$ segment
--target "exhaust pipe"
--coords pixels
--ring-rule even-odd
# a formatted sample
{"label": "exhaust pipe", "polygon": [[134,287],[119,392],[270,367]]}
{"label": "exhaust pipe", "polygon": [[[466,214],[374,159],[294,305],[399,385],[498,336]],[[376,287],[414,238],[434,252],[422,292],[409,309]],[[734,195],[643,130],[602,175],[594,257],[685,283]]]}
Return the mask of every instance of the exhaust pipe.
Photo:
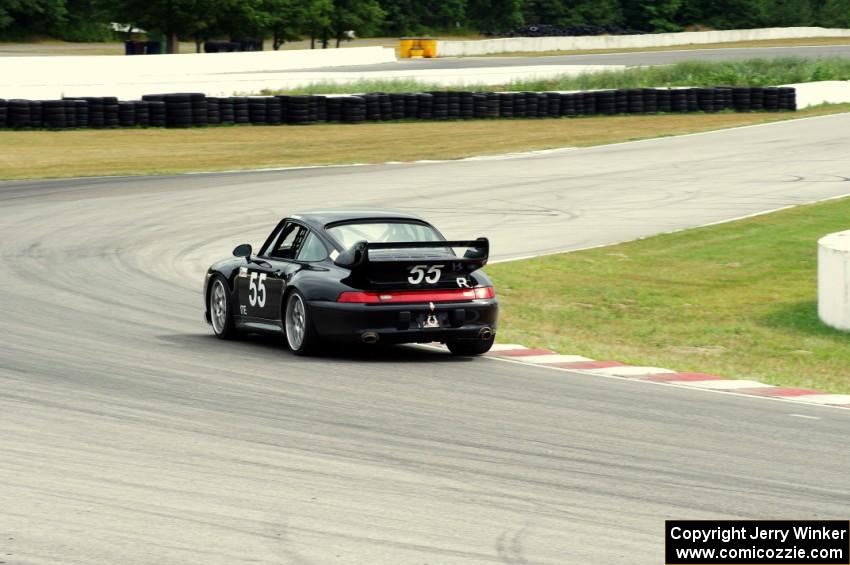
{"label": "exhaust pipe", "polygon": [[373,344],[378,342],[379,338],[378,334],[374,332],[364,332],[361,336],[361,342],[368,344]]}
{"label": "exhaust pipe", "polygon": [[480,339],[484,340],[488,340],[493,336],[493,332],[491,328],[487,327],[486,327],[479,329],[479,333],[478,335]]}

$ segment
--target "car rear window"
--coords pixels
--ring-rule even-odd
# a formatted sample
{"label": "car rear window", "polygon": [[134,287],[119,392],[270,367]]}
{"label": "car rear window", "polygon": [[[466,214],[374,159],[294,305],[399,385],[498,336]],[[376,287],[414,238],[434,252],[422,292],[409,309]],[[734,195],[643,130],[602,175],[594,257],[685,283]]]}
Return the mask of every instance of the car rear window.
{"label": "car rear window", "polygon": [[398,222],[356,222],[336,225],[327,229],[328,233],[345,249],[362,240],[373,243],[378,243],[434,241],[442,241],[442,237],[430,226],[418,223]]}

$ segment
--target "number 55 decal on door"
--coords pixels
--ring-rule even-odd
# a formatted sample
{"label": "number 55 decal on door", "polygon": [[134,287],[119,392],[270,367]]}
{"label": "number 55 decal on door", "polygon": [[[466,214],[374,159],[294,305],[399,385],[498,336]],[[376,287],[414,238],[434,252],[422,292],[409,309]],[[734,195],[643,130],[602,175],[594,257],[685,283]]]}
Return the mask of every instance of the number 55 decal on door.
{"label": "number 55 decal on door", "polygon": [[264,273],[251,272],[249,287],[249,297],[248,295],[249,304],[253,307],[258,306],[262,309],[265,305],[267,296],[265,282],[268,274]]}

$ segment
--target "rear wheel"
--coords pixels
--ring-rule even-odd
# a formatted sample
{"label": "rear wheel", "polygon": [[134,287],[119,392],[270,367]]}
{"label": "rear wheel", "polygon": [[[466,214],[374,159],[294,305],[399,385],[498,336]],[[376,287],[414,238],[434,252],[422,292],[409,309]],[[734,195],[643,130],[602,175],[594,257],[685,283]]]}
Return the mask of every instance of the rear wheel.
{"label": "rear wheel", "polygon": [[297,355],[309,355],[317,349],[319,340],[314,329],[308,308],[302,294],[295,289],[288,297],[284,315],[284,326],[286,341],[290,350]]}
{"label": "rear wheel", "polygon": [[228,287],[224,279],[220,276],[215,276],[213,280],[210,292],[209,303],[210,318],[215,335],[222,339],[233,339],[236,335],[236,330],[232,310],[232,304]]}
{"label": "rear wheel", "polygon": [[476,340],[471,339],[463,340],[451,340],[446,342],[447,347],[452,354],[460,356],[474,356],[484,354],[490,350],[495,340],[495,335],[489,338]]}

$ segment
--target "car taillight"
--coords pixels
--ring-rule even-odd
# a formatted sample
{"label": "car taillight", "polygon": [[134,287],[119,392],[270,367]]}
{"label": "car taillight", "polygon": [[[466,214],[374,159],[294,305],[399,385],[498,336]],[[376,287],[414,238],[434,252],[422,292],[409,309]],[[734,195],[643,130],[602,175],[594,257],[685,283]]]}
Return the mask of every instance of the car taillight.
{"label": "car taillight", "polygon": [[495,292],[493,287],[478,287],[474,289],[475,299],[490,299],[495,297]]}
{"label": "car taillight", "polygon": [[352,291],[342,292],[339,296],[337,302],[344,303],[360,303],[371,304],[394,303],[437,302],[464,301],[478,299],[487,299],[494,298],[495,294],[493,287],[479,287],[468,289],[455,289],[412,291],[397,291],[375,292]]}

